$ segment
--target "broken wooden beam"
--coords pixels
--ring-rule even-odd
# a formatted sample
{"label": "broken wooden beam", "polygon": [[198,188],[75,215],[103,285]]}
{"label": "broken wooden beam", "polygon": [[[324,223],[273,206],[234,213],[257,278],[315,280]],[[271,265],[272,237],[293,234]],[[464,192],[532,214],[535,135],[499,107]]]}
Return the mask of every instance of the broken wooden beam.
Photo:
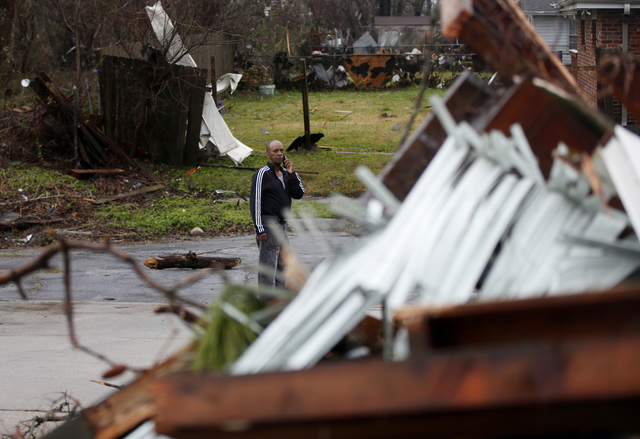
{"label": "broken wooden beam", "polygon": [[213,268],[223,268],[228,270],[237,266],[241,263],[241,258],[210,257],[200,256],[192,252],[185,255],[179,255],[145,258],[144,265],[153,269],[180,268],[200,269]]}
{"label": "broken wooden beam", "polygon": [[[400,201],[404,200],[415,183],[421,175],[446,139],[447,134],[434,112],[430,112],[422,123],[399,149],[390,162],[385,166],[380,175],[383,182]],[[453,84],[444,98],[447,108],[454,119],[458,123],[465,120],[473,124],[473,120],[488,112],[497,99],[496,93],[482,80],[470,72],[464,72]]]}
{"label": "broken wooden beam", "polygon": [[153,171],[143,160],[137,159],[133,159],[133,161],[138,167],[152,182],[157,183],[163,183],[162,179],[159,178]]}
{"label": "broken wooden beam", "polygon": [[163,184],[157,184],[150,187],[140,189],[120,194],[110,197],[93,200],[93,204],[104,204],[104,203],[124,198],[128,197],[156,191],[167,187]]}
{"label": "broken wooden beam", "polygon": [[580,96],[584,96],[576,80],[539,35],[520,8],[511,0],[500,1],[490,0],[449,0],[441,3],[441,19],[443,35],[451,39],[457,38],[467,46],[501,75],[509,83],[518,75],[539,77],[548,80],[566,91]]}
{"label": "broken wooden beam", "polygon": [[620,339],[599,339],[581,343],[512,346],[508,349],[478,349],[418,355],[405,362],[394,363],[376,360],[320,366],[303,371],[224,377],[183,375],[159,380],[153,387],[157,405],[156,432],[175,438],[231,437],[242,438],[317,438],[320,432],[333,438],[368,437],[382,438],[411,437],[420,430],[420,437],[443,437],[472,436],[493,437],[579,433],[585,431],[616,433],[632,433],[640,430],[640,374],[636,366],[640,360],[640,336]]}
{"label": "broken wooden beam", "polygon": [[[611,135],[614,124],[596,110],[584,104],[579,98],[538,78],[522,80],[499,93],[471,73],[466,73],[457,79],[445,97],[445,103],[456,123],[466,121],[480,133],[498,130],[511,137],[511,126],[516,123],[521,125],[542,172],[545,177],[549,175],[553,161],[552,152],[561,141],[573,150],[591,154],[597,146]],[[434,113],[430,113],[422,124],[399,149],[393,160],[386,165],[381,174],[382,181],[399,200],[404,200],[414,184],[435,155],[446,138],[447,134]]]}
{"label": "broken wooden beam", "polygon": [[596,339],[612,339],[617,337],[640,336],[640,327],[635,323],[640,312],[640,292],[636,286],[623,286],[611,291],[497,302],[476,303],[442,309],[404,308],[393,317],[397,327],[405,327],[409,330],[412,352],[424,351],[435,352],[444,349],[472,349],[501,346],[515,346],[519,344],[550,343]]}
{"label": "broken wooden beam", "polygon": [[63,221],[59,219],[33,220],[27,219],[21,219],[14,221],[0,221],[0,230],[12,230],[10,229],[24,230],[34,226],[44,226]]}
{"label": "broken wooden beam", "polygon": [[126,172],[122,169],[75,169],[71,170],[71,172],[79,174],[118,174]]}

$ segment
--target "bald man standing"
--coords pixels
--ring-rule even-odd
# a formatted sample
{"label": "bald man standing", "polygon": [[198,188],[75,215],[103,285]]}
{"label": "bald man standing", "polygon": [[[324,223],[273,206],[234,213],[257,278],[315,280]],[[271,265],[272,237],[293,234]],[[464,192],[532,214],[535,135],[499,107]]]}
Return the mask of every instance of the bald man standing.
{"label": "bald man standing", "polygon": [[284,283],[277,278],[277,273],[283,271],[280,262],[280,244],[270,225],[277,227],[287,236],[287,224],[283,213],[291,208],[292,198],[299,199],[304,195],[304,187],[298,174],[294,169],[292,162],[285,155],[282,143],[277,140],[273,140],[267,144],[266,152],[268,163],[254,174],[251,187],[250,204],[251,213],[254,224],[259,251],[259,264],[269,271],[265,273],[260,272],[258,279],[261,295],[276,287],[284,287]]}

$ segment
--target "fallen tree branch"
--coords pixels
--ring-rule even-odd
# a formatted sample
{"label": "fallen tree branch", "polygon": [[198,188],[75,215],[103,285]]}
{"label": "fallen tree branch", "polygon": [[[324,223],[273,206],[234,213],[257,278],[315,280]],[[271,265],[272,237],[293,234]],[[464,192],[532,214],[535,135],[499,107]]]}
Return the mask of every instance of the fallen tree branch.
{"label": "fallen tree branch", "polygon": [[[205,269],[193,275],[185,277],[172,286],[164,286],[146,275],[141,266],[132,256],[116,248],[109,243],[96,243],[73,241],[68,241],[51,231],[49,233],[57,238],[57,242],[44,249],[36,258],[22,266],[0,272],[0,285],[11,282],[15,283],[22,298],[27,300],[28,298],[20,283],[21,279],[29,274],[41,269],[50,268],[49,263],[52,257],[61,252],[63,254],[64,270],[65,303],[64,305],[68,326],[70,340],[74,348],[82,351],[108,364],[112,367],[119,366],[116,362],[80,343],[77,337],[74,322],[71,282],[71,268],[70,251],[75,250],[86,250],[109,253],[124,262],[130,265],[134,272],[151,287],[161,293],[171,305],[180,302],[198,309],[203,310],[207,307],[198,302],[182,297],[178,294],[179,290],[213,273],[214,269]],[[142,372],[142,369],[126,366],[127,370]]]}
{"label": "fallen tree branch", "polygon": [[143,188],[125,193],[119,194],[115,196],[106,198],[98,199],[93,201],[94,204],[104,204],[104,203],[124,198],[141,194],[153,192],[164,188],[167,186],[163,183],[159,183],[149,187]]}
{"label": "fallen tree branch", "polygon": [[194,253],[190,252],[185,255],[181,255],[157,257],[150,257],[145,259],[144,265],[153,269],[180,268],[200,269],[209,268],[217,268],[230,269],[239,265],[242,259],[238,258],[210,257],[198,256]]}
{"label": "fallen tree branch", "polygon": [[60,219],[52,219],[48,220],[27,220],[5,221],[0,221],[0,230],[5,229],[14,229],[14,228],[19,230],[26,229],[33,226],[38,225],[46,225],[63,221]]}

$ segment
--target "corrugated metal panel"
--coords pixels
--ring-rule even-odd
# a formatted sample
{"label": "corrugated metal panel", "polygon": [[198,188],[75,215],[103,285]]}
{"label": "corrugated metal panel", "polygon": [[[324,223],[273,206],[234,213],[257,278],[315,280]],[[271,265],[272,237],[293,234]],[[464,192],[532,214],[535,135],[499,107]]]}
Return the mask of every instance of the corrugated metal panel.
{"label": "corrugated metal panel", "polygon": [[[616,238],[629,224],[623,212],[604,213],[598,197],[589,194],[590,186],[584,177],[560,159],[556,159],[548,184],[544,179],[520,125],[511,126],[511,139],[498,131],[478,134],[466,121],[457,125],[441,99],[434,96],[431,100],[434,112],[449,136],[386,226],[351,252],[340,255],[332,262],[324,262],[312,274],[298,295],[232,366],[231,373],[237,375],[280,370],[297,370],[312,366],[356,325],[370,307],[384,300],[388,311],[393,312],[403,306],[413,294],[417,304],[428,307],[440,307],[465,303],[473,296],[476,286],[480,287],[479,300],[499,300],[612,288],[640,266],[640,244],[635,236],[624,242]],[[396,201],[379,200],[395,208]]]}
{"label": "corrugated metal panel", "polygon": [[558,16],[533,16],[533,24],[539,34],[554,52],[562,52],[562,60],[564,64],[570,64],[569,45],[569,19]]}

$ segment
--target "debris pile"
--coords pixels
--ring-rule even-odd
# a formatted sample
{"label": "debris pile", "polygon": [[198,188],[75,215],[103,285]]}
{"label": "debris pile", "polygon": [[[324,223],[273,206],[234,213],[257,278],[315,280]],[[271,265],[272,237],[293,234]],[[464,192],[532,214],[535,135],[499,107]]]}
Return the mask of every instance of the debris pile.
{"label": "debris pile", "polygon": [[269,74],[268,70],[260,64],[254,64],[250,66],[245,70],[239,68],[237,72],[243,75],[240,83],[245,90],[257,90],[258,86],[263,85],[272,84],[273,80]]}
{"label": "debris pile", "polygon": [[[229,376],[200,376],[167,372],[189,370],[190,350],[155,368],[103,403],[88,409],[75,427],[105,438],[118,437],[148,418],[155,422],[155,431],[177,439],[218,435],[251,438],[281,436],[301,437],[410,436],[419,431],[432,437],[471,435],[503,436],[598,433],[637,434],[640,430],[638,417],[640,336],[636,322],[640,305],[640,293],[634,281],[640,265],[640,139],[586,104],[573,77],[555,57],[511,1],[473,0],[441,4],[444,34],[464,40],[501,74],[505,88],[491,88],[468,72],[459,78],[444,99],[432,98],[433,111],[378,178],[363,168],[357,172],[371,192],[365,212],[346,206],[341,212],[367,225],[372,233],[356,247],[320,264],[308,277],[298,294],[258,336],[229,368]],[[380,312],[384,358],[316,366],[374,311]],[[633,97],[640,85],[630,80],[615,89]],[[251,329],[256,322],[253,315],[234,310],[233,315]],[[288,218],[294,228],[299,228],[296,218]]]}

